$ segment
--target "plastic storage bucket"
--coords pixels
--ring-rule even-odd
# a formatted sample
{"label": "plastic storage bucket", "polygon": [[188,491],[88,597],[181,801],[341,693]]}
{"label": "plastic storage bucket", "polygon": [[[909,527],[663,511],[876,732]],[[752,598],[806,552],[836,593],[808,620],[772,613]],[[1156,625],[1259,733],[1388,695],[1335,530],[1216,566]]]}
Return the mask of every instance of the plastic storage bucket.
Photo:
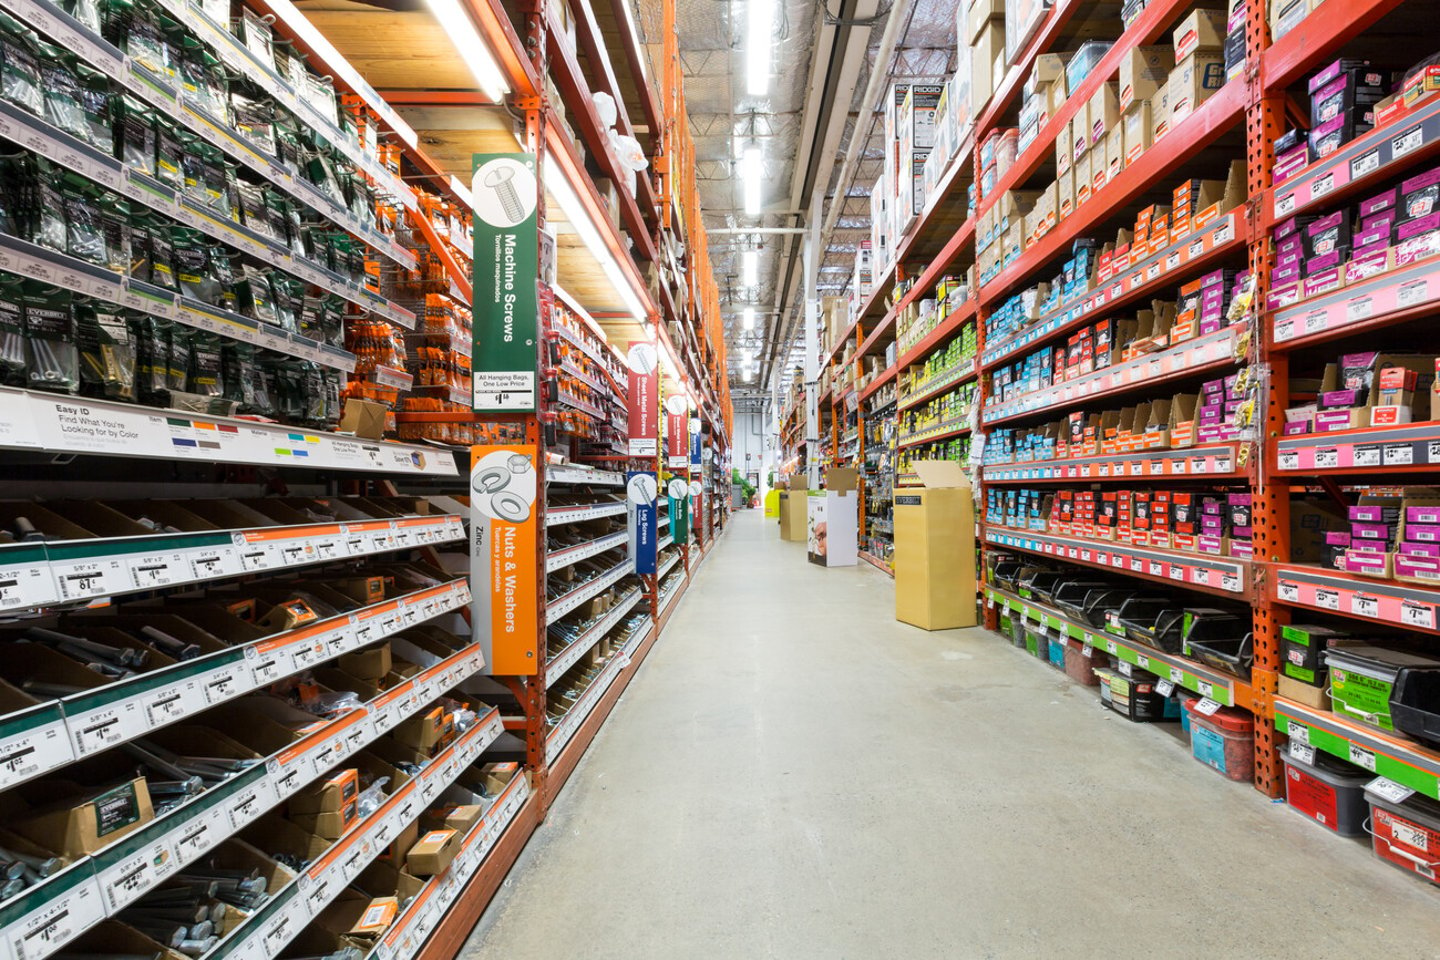
{"label": "plastic storage bucket", "polygon": [[1101,683],[1094,670],[1094,660],[1085,656],[1082,649],[1067,643],[1064,650],[1064,669],[1067,676],[1078,683],[1088,686],[1097,686]]}
{"label": "plastic storage bucket", "polygon": [[1041,659],[1048,659],[1048,639],[1040,625],[1025,621],[1022,627],[1024,635],[1024,641],[1027,652]]}
{"label": "plastic storage bucket", "polygon": [[1218,771],[1228,778],[1237,781],[1249,781],[1253,778],[1254,760],[1254,737],[1253,720],[1248,712],[1234,708],[1222,707],[1211,716],[1195,711],[1199,699],[1191,697],[1184,700],[1182,706],[1189,715],[1192,757]]}
{"label": "plastic storage bucket", "polygon": [[1410,872],[1416,873],[1435,884],[1440,870],[1440,806],[1435,801],[1416,793],[1398,805],[1366,789],[1365,796],[1370,808],[1370,821],[1368,828],[1372,838],[1372,850],[1382,859]]}
{"label": "plastic storage bucket", "polygon": [[1313,762],[1306,762],[1293,755],[1289,747],[1280,754],[1286,768],[1286,803],[1293,809],[1342,836],[1351,837],[1363,835],[1368,807],[1365,796],[1365,786],[1374,775],[1353,766],[1317,753]]}
{"label": "plastic storage bucket", "polygon": [[1161,695],[1154,687],[1159,678],[1146,671],[1132,668],[1132,675],[1128,678],[1116,671],[1111,675],[1109,705],[1115,711],[1133,722],[1155,722],[1179,719],[1179,712],[1172,698]]}
{"label": "plastic storage bucket", "polygon": [[1069,645],[1065,640],[1052,637],[1048,643],[1048,662],[1059,669],[1064,670],[1066,665],[1066,650]]}
{"label": "plastic storage bucket", "polygon": [[1323,657],[1330,671],[1332,710],[1338,715],[1354,719],[1386,731],[1394,730],[1389,705],[1398,671],[1403,667],[1440,667],[1440,660],[1372,646],[1332,647],[1324,651]]}

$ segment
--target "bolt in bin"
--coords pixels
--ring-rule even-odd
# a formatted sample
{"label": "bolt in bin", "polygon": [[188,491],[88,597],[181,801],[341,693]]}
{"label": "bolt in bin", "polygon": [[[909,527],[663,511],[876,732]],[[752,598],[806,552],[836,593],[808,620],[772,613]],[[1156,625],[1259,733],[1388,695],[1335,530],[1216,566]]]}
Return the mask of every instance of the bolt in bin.
{"label": "bolt in bin", "polygon": [[1136,594],[1136,590],[1112,586],[1090,589],[1078,602],[1062,604],[1062,609],[1074,619],[1097,628],[1103,628],[1108,610],[1118,610],[1125,600]]}
{"label": "bolt in bin", "polygon": [[1075,609],[1082,603],[1091,590],[1112,587],[1112,582],[1087,576],[1083,577],[1073,576],[1058,581],[1051,592],[1050,601],[1052,605],[1065,610]]}
{"label": "bolt in bin", "polygon": [[999,559],[994,562],[990,571],[989,582],[1008,591],[1015,592],[1018,578],[1027,566],[1021,562],[1015,560]]}
{"label": "bolt in bin", "polygon": [[1328,627],[1303,624],[1292,624],[1281,627],[1281,661],[1284,674],[1302,682],[1313,685],[1324,685],[1327,674],[1322,657],[1323,650],[1347,642],[1347,636],[1341,632]]}
{"label": "bolt in bin", "polygon": [[1372,848],[1378,857],[1403,869],[1420,875],[1433,883],[1440,883],[1436,873],[1440,868],[1440,803],[1416,793],[1398,804],[1386,799],[1367,788],[1364,794],[1370,808],[1370,823],[1368,829],[1372,838]]}
{"label": "bolt in bin", "polygon": [[1184,609],[1171,598],[1137,597],[1129,600],[1118,610],[1114,620],[1123,631],[1123,635],[1129,640],[1147,645],[1167,653],[1179,653],[1182,644],[1185,620]]}
{"label": "bolt in bin", "polygon": [[1192,756],[1232,780],[1249,781],[1253,778],[1254,760],[1254,720],[1248,712],[1235,708],[1220,707],[1212,716],[1197,712],[1198,698],[1186,697],[1181,706],[1189,715]]}
{"label": "bolt in bin", "polygon": [[1059,669],[1065,670],[1065,652],[1069,644],[1062,638],[1050,637],[1048,645],[1048,662]]}
{"label": "bolt in bin", "polygon": [[1028,592],[1030,596],[1047,603],[1050,601],[1055,585],[1063,579],[1074,574],[1037,568],[1032,571],[1024,574],[1019,579],[1018,584],[1021,592]]}
{"label": "bolt in bin", "polygon": [[1187,641],[1186,649],[1189,655],[1200,662],[1223,672],[1245,679],[1250,677],[1253,660],[1252,635],[1247,631],[1242,638],[1234,638]]}
{"label": "bolt in bin", "polygon": [[1085,656],[1082,649],[1072,644],[1066,644],[1064,651],[1064,669],[1067,676],[1078,683],[1088,686],[1098,686],[1100,681],[1094,668],[1094,660]]}
{"label": "bolt in bin", "polygon": [[1292,743],[1280,754],[1286,768],[1286,798],[1288,806],[1342,836],[1353,837],[1362,835],[1368,808],[1365,797],[1365,786],[1375,776],[1360,768],[1316,751],[1309,762],[1295,755],[1296,744]]}
{"label": "bolt in bin", "polygon": [[1440,660],[1400,651],[1371,646],[1345,646],[1326,649],[1323,656],[1331,676],[1330,692],[1333,711],[1338,715],[1354,719],[1386,731],[1394,730],[1389,703],[1398,672],[1403,667],[1440,668]]}

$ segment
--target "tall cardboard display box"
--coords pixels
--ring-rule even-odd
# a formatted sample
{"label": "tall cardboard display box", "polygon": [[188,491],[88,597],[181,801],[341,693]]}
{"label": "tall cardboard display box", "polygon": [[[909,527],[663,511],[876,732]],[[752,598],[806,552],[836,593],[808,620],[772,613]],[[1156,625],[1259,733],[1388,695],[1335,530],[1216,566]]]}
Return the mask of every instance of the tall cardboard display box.
{"label": "tall cardboard display box", "polygon": [[826,490],[809,493],[807,552],[809,562],[828,567],[851,566],[858,564],[858,472],[851,468],[834,468],[826,471],[825,480]]}
{"label": "tall cardboard display box", "polygon": [[896,491],[893,504],[895,554],[893,559],[897,620],[930,630],[976,626],[976,579],[973,493],[961,463],[935,460],[914,462],[915,469],[923,485],[920,489]]}
{"label": "tall cardboard display box", "polygon": [[781,540],[805,542],[808,532],[808,482],[805,476],[797,476],[790,479],[786,488],[780,491],[780,508]]}

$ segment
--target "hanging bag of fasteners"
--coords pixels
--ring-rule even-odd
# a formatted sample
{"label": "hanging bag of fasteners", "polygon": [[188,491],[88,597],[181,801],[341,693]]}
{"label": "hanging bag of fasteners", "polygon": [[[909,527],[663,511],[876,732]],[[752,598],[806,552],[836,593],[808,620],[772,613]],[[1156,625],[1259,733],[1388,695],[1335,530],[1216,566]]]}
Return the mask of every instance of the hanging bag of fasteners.
{"label": "hanging bag of fasteners", "polygon": [[273,50],[273,32],[270,26],[271,19],[263,16],[247,8],[241,11],[241,17],[237,23],[239,35],[247,48],[269,69],[275,69],[276,63]]}
{"label": "hanging bag of fasteners", "polygon": [[235,311],[237,307],[237,301],[235,289],[235,263],[239,261],[240,255],[226,248],[221,244],[211,241],[208,248],[209,273],[219,289],[217,304],[225,309]]}
{"label": "hanging bag of fasteners", "polygon": [[26,361],[23,312],[24,282],[22,278],[11,274],[0,274],[0,385],[12,387],[25,387],[29,385],[26,370]]}
{"label": "hanging bag of fasteners", "polygon": [[102,302],[88,300],[76,305],[77,339],[81,361],[80,374],[82,395],[129,402],[135,400],[136,355],[129,327],[123,311]]}
{"label": "hanging bag of fasteners", "polygon": [[71,256],[99,266],[106,266],[111,261],[106,245],[101,202],[102,192],[97,186],[76,174],[67,172],[61,176],[60,192],[62,197],[67,240],[66,249]]}
{"label": "hanging bag of fasteners", "polygon": [[321,146],[314,148],[306,148],[303,153],[305,177],[311,182],[326,196],[330,198],[338,205],[343,207],[345,203],[344,195],[336,179],[334,163],[325,147]]}
{"label": "hanging bag of fasteners", "polygon": [[304,89],[299,91],[304,101],[317,113],[332,126],[339,127],[338,104],[332,80],[329,76],[321,76],[307,71],[306,76],[307,82]]}
{"label": "hanging bag of fasteners", "polygon": [[135,393],[141,403],[154,406],[168,406],[169,332],[171,321],[148,315],[132,315],[126,318],[135,354]]}
{"label": "hanging bag of fasteners", "polygon": [[195,396],[220,397],[224,395],[221,339],[219,335],[197,330],[192,334],[187,383],[187,391]]}
{"label": "hanging bag of fasteners", "polygon": [[259,268],[249,264],[243,264],[235,283],[236,300],[238,312],[257,321],[272,325],[277,324],[273,298],[267,277]]}
{"label": "hanging bag of fasteners", "polygon": [[129,95],[124,95],[115,99],[112,104],[116,114],[114,129],[114,156],[132,170],[150,176],[155,176],[156,137],[154,116],[139,100]]}
{"label": "hanging bag of fasteners", "polygon": [[100,34],[102,29],[101,16],[98,3],[94,0],[60,0],[59,5],[66,13],[96,34]]}
{"label": "hanging bag of fasteners", "polygon": [[184,184],[183,177],[184,149],[180,140],[176,126],[170,118],[157,115],[155,124],[156,134],[155,142],[156,146],[155,175],[159,181],[177,191],[181,190]]}
{"label": "hanging bag of fasteners", "polygon": [[297,309],[300,299],[303,295],[303,283],[279,271],[270,271],[268,275],[277,325],[290,332],[298,332],[298,324],[296,318]]}
{"label": "hanging bag of fasteners", "polygon": [[44,116],[44,102],[38,55],[39,39],[32,29],[0,10],[0,98],[37,116]]}
{"label": "hanging bag of fasteners", "polygon": [[243,224],[253,231],[264,237],[274,240],[278,239],[273,235],[265,203],[264,189],[258,185],[243,181],[237,181],[236,187]]}
{"label": "hanging bag of fasteners", "polygon": [[306,253],[298,210],[285,196],[278,191],[267,189],[265,195],[267,206],[272,224],[280,231],[279,238],[288,248],[292,256],[305,257]]}
{"label": "hanging bag of fasteners", "polygon": [[273,126],[277,157],[291,169],[300,169],[301,147],[297,121],[287,113],[277,110],[277,116]]}
{"label": "hanging bag of fasteners", "polygon": [[191,360],[191,343],[196,331],[192,328],[180,323],[173,323],[169,328],[166,374],[166,388],[172,394],[186,392],[188,386]]}
{"label": "hanging bag of fasteners", "polygon": [[75,393],[79,383],[79,366],[72,298],[70,293],[59,288],[28,284],[24,296],[24,310],[27,381],[30,388],[69,393]]}
{"label": "hanging bag of fasteners", "polygon": [[308,361],[301,361],[301,374],[304,396],[304,405],[301,415],[301,421],[310,425],[323,426],[326,422],[328,406],[326,400],[327,387],[322,369],[315,363]]}
{"label": "hanging bag of fasteners", "polygon": [[29,238],[36,244],[61,253],[67,252],[68,239],[65,218],[65,203],[61,187],[66,173],[43,158],[35,157],[31,163],[34,184],[33,201],[38,205],[34,211],[34,234]]}
{"label": "hanging bag of fasteners", "polygon": [[181,295],[207,304],[220,305],[223,290],[210,271],[210,240],[198,231],[187,227],[171,226],[170,231],[172,256]]}
{"label": "hanging bag of fasteners", "polygon": [[324,409],[319,426],[329,429],[339,422],[341,411],[341,376],[338,371],[328,368],[321,368],[319,372],[321,377]]}
{"label": "hanging bag of fasteners", "polygon": [[112,114],[112,93],[108,76],[82,62],[76,64],[76,75],[78,79],[78,94],[83,112],[86,131],[84,138],[88,144],[112,154],[115,146],[114,121]]}
{"label": "hanging bag of fasteners", "polygon": [[129,275],[132,268],[131,220],[132,215],[128,204],[119,197],[108,193],[101,196],[99,211],[101,229],[104,233],[106,260],[104,267],[121,274]]}
{"label": "hanging bag of fasteners", "polygon": [[256,348],[250,344],[226,339],[220,345],[224,397],[237,404],[241,413],[257,413],[257,388],[260,382],[255,362]]}
{"label": "hanging bag of fasteners", "polygon": [[230,92],[230,107],[235,128],[258,152],[271,157],[276,156],[276,144],[274,124],[275,108],[271,101],[253,85],[246,83],[233,83]]}
{"label": "hanging bag of fasteners", "polygon": [[169,48],[152,13],[133,0],[101,0],[101,32],[103,37],[120,49],[131,59],[160,77],[165,77],[169,70]]}
{"label": "hanging bag of fasteners", "polygon": [[211,51],[195,37],[187,35],[180,39],[179,76],[184,94],[189,101],[219,123],[228,126],[229,122],[225,75],[223,66]]}
{"label": "hanging bag of fasteners", "polygon": [[40,55],[40,74],[42,79],[45,102],[44,116],[51,124],[83,141],[89,141],[89,128],[83,103],[83,95],[73,58],[61,48],[47,43],[41,43],[38,48]]}

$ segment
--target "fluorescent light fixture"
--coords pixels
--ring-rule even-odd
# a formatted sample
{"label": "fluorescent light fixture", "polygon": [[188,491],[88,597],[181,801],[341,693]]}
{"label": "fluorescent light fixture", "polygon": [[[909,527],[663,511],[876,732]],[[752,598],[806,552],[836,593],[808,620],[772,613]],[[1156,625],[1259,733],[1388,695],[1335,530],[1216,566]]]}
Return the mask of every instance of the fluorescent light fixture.
{"label": "fluorescent light fixture", "polygon": [[742,318],[743,329],[747,332],[754,330],[755,316],[755,311],[753,307],[747,307],[743,309]]}
{"label": "fluorescent light fixture", "polygon": [[564,215],[598,263],[634,318],[643,321],[647,318],[647,313],[624,273],[614,259],[586,209],[558,163],[545,163],[543,167],[546,187],[559,205]]}
{"label": "fluorescent light fixture", "polygon": [[741,177],[743,186],[744,206],[747,215],[755,216],[761,213],[761,194],[763,173],[760,147],[751,146],[746,148],[742,156],[740,167]]}
{"label": "fluorescent light fixture", "polygon": [[752,249],[742,252],[742,284],[747,287],[752,287],[758,284],[758,261],[759,251]]}
{"label": "fluorescent light fixture", "polygon": [[746,366],[754,363],[754,352],[750,349],[746,349],[743,355],[744,359],[743,361]]}
{"label": "fluorescent light fixture", "polygon": [[755,372],[753,368],[747,367],[744,370],[744,378],[745,382],[753,382],[755,376]]}
{"label": "fluorescent light fixture", "polygon": [[429,8],[446,32],[460,57],[467,67],[486,98],[495,103],[500,103],[510,91],[510,87],[489,49],[479,34],[473,22],[457,0],[426,0]]}
{"label": "fluorescent light fixture", "polygon": [[752,96],[763,96],[767,94],[770,80],[772,44],[772,29],[774,18],[774,0],[749,0],[746,48],[747,93]]}

